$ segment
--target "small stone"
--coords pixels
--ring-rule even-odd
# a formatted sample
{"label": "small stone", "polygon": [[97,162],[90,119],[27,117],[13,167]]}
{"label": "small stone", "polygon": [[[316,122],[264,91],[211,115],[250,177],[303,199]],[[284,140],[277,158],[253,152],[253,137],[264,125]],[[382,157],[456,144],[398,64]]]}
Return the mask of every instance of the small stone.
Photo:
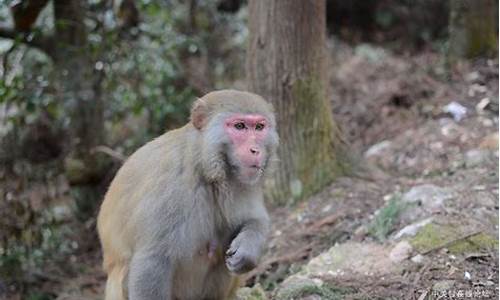
{"label": "small stone", "polygon": [[477,185],[473,187],[472,190],[475,191],[482,191],[486,190],[486,186],[484,185]]}
{"label": "small stone", "polygon": [[368,232],[368,231],[367,227],[362,225],[363,226],[359,226],[354,232],[355,237],[356,236],[361,236],[359,237],[366,236]]}
{"label": "small stone", "polygon": [[465,76],[466,80],[466,81],[471,82],[478,80],[480,76],[479,72],[475,71],[469,73]]}
{"label": "small stone", "polygon": [[498,132],[495,132],[484,137],[480,143],[479,148],[483,149],[498,150],[499,144],[499,136]]}
{"label": "small stone", "polygon": [[318,286],[321,286],[325,283],[324,282],[322,279],[318,278],[314,278],[312,279],[314,283]]}
{"label": "small stone", "polygon": [[481,99],[478,103],[475,108],[478,114],[479,112],[479,114],[483,113],[486,108],[490,103],[490,99],[486,97],[486,98]]}
{"label": "small stone", "polygon": [[492,127],[494,126],[494,122],[490,119],[486,118],[482,118],[484,119],[481,119],[481,122],[484,127]]}
{"label": "small stone", "polygon": [[420,265],[422,265],[425,261],[425,257],[423,255],[419,254],[418,254],[414,256],[410,259],[413,263]]}
{"label": "small stone", "polygon": [[405,240],[398,243],[391,251],[389,255],[389,257],[393,262],[398,263],[403,261],[407,259],[410,255],[413,249],[409,242]]}
{"label": "small stone", "polygon": [[323,213],[329,212],[331,210],[332,206],[333,205],[329,204],[325,206],[322,210]]}
{"label": "small stone", "polygon": [[461,120],[466,116],[467,112],[467,108],[455,101],[450,102],[450,103],[443,107],[443,111],[446,113],[450,114],[456,122],[457,122]]}
{"label": "small stone", "polygon": [[56,222],[61,222],[71,220],[73,217],[73,213],[71,208],[66,204],[60,204],[54,206],[50,208],[53,217]]}
{"label": "small stone", "polygon": [[296,294],[302,290],[307,289],[313,287],[319,287],[319,285],[312,279],[306,276],[300,274],[296,274],[287,278],[281,285],[276,294],[276,299],[291,299],[291,295],[292,296]]}
{"label": "small stone", "polygon": [[402,196],[402,200],[408,203],[420,203],[424,209],[432,211],[442,208],[444,201],[451,199],[454,195],[447,189],[443,188],[430,184],[423,184],[425,185],[414,186],[406,193]]}
{"label": "small stone", "polygon": [[381,142],[380,142],[371,146],[365,153],[364,155],[366,158],[379,155],[383,152],[391,147],[392,143],[391,141],[386,140]]}
{"label": "small stone", "polygon": [[300,299],[304,300],[321,300],[322,298],[321,296],[317,295],[309,295],[303,298]]}
{"label": "small stone", "polygon": [[470,273],[466,271],[464,273],[464,279],[470,281],[472,277]]}
{"label": "small stone", "polygon": [[428,224],[432,222],[433,218],[428,218],[426,219],[425,219],[409,225],[400,230],[394,237],[396,240],[401,238],[405,236],[410,236],[412,237],[416,235],[421,228]]}
{"label": "small stone", "polygon": [[492,159],[492,155],[490,151],[483,149],[474,149],[467,151],[465,155],[465,163],[466,167],[470,168],[485,165],[491,161]]}

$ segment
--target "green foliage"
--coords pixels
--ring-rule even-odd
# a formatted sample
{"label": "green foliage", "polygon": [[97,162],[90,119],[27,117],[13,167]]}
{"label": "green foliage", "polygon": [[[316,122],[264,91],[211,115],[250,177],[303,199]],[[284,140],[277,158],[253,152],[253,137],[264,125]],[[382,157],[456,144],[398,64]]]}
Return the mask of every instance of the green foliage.
{"label": "green foliage", "polygon": [[[187,121],[190,105],[203,92],[191,85],[186,69],[186,57],[209,57],[207,64],[217,76],[227,78],[224,73],[240,68],[244,44],[241,33],[246,29],[241,20],[215,13],[216,1],[199,1],[195,15],[196,28],[190,28],[188,3],[180,1],[142,0],[136,2],[140,12],[140,27],[122,31],[116,21],[108,1],[83,2],[87,40],[78,51],[94,66],[85,74],[92,83],[93,94],[99,94],[103,100],[106,133],[104,143],[126,154],[134,150],[140,145],[168,129],[179,126]],[[30,126],[41,119],[55,128],[54,132],[69,132],[73,122],[70,108],[75,105],[74,93],[68,90],[61,78],[71,79],[71,70],[66,70],[41,51],[17,42],[6,42],[3,38],[0,42],[0,57],[2,65],[0,72],[0,160],[8,161],[12,170],[29,164],[25,172],[12,171],[15,175],[12,180],[22,179],[24,194],[17,190],[13,191],[13,199],[0,203],[0,277],[8,281],[24,281],[32,270],[42,267],[48,262],[66,261],[76,247],[70,238],[81,224],[96,214],[96,201],[79,201],[74,199],[100,199],[91,188],[74,189],[62,198],[73,211],[71,222],[62,222],[51,216],[49,206],[56,196],[51,195],[35,210],[26,195],[37,191],[29,187],[37,184],[50,186],[46,174],[62,174],[62,156],[50,162],[42,162],[47,167],[40,171],[19,154],[24,151],[10,151],[13,146],[22,148],[22,137],[30,130]],[[40,16],[34,31],[41,34],[54,34],[54,18],[50,9],[46,9]],[[8,7],[12,1],[0,0],[0,21],[11,19]],[[32,293],[26,299],[45,299],[48,295]],[[230,40],[234,32],[240,35],[237,43]],[[2,157],[6,153],[15,153],[14,157]],[[0,186],[1,193],[7,188],[7,184]],[[67,140],[64,145],[73,144],[75,140]],[[233,59],[233,53],[238,53],[237,59]],[[67,71],[68,77],[60,76]],[[2,164],[0,175],[4,176]],[[223,55],[219,51],[219,47],[223,48]],[[120,135],[114,132],[126,132]],[[77,172],[82,169],[72,168]]]}
{"label": "green foliage", "polygon": [[103,84],[103,88],[108,94],[105,114],[107,120],[113,123],[120,123],[129,115],[139,116],[146,115],[147,119],[147,127],[144,132],[140,134],[141,139],[132,144],[139,144],[163,132],[168,128],[177,126],[187,119],[189,108],[195,96],[193,90],[186,84],[180,61],[180,50],[185,44],[190,42],[181,34],[175,30],[173,12],[169,10],[159,1],[151,1],[147,5],[143,2],[140,9],[143,22],[140,33],[137,37],[126,39],[118,32],[106,32],[95,46],[101,54],[96,63],[106,74]]}
{"label": "green foliage", "polygon": [[39,217],[37,227],[27,229],[21,232],[16,236],[11,234],[6,243],[2,243],[0,250],[0,276],[12,280],[18,280],[23,276],[25,271],[40,268],[46,260],[60,261],[60,257],[71,252],[73,247],[70,241],[67,237],[70,230],[66,227],[60,227],[49,218]]}
{"label": "green foliage", "polygon": [[[102,77],[96,90],[104,100],[104,111],[107,129],[118,125],[126,127],[129,118],[144,119],[146,124],[124,138],[108,139],[108,144],[115,148],[124,147],[123,151],[129,152],[139,145],[171,128],[177,127],[187,121],[190,105],[202,92],[191,86],[186,72],[185,59],[189,56],[208,57],[207,68],[220,78],[240,74],[246,30],[244,16],[223,14],[216,11],[217,1],[198,2],[193,16],[188,3],[180,1],[143,0],[136,2],[140,12],[140,27],[124,31],[120,29],[109,5],[84,4],[84,8],[94,5],[85,21],[88,30],[87,43],[80,49],[95,66],[93,74],[87,75]],[[38,50],[19,44],[12,48],[2,45],[0,56],[6,56],[7,65],[0,81],[0,105],[4,104],[11,109],[8,119],[2,119],[11,127],[20,128],[36,119],[42,114],[48,114],[56,125],[66,129],[71,123],[71,118],[68,114],[68,107],[72,105],[72,94],[64,95],[61,84],[57,82],[57,73],[61,72],[48,57]],[[36,32],[51,34],[47,31],[53,29],[53,17],[50,11],[41,14]],[[216,79],[209,78],[211,83],[216,84]],[[195,28],[192,28],[191,20],[195,21]],[[8,16],[8,10],[0,10]],[[10,1],[1,1],[7,5]]]}
{"label": "green foliage", "polygon": [[400,215],[408,206],[407,204],[402,202],[400,194],[397,194],[392,196],[392,197],[386,205],[380,209],[378,213],[373,220],[370,225],[368,229],[368,233],[380,241],[384,241],[394,228],[395,223]]}
{"label": "green foliage", "polygon": [[22,68],[26,70],[31,69],[33,72],[15,71],[8,74],[4,74],[5,80],[0,80],[0,105],[3,105],[7,112],[7,118],[3,120],[4,122],[19,127],[31,123],[42,111],[47,113],[51,116],[56,116],[59,112],[53,94],[46,91],[50,89],[47,77],[41,74],[37,74],[40,69],[29,63]]}

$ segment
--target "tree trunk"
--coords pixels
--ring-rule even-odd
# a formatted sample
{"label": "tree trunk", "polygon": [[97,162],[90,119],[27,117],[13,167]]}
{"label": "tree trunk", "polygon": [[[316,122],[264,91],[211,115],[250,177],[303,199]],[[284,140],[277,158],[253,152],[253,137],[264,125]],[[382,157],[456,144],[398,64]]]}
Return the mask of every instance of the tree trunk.
{"label": "tree trunk", "polygon": [[447,55],[451,63],[460,58],[473,58],[479,56],[488,56],[493,57],[498,55],[498,0],[450,0],[449,50]]}
{"label": "tree trunk", "polygon": [[102,78],[94,67],[96,59],[91,56],[91,50],[88,45],[87,33],[83,18],[83,8],[80,0],[54,0],[55,37],[57,37],[55,59],[57,76],[61,85],[63,102],[70,117],[71,151],[65,161],[66,174],[69,181],[80,213],[91,213],[99,199],[96,187],[103,177],[108,162],[94,153],[95,147],[103,144],[104,134],[103,106],[100,91]]}
{"label": "tree trunk", "polygon": [[339,130],[333,119],[327,84],[326,29],[325,1],[319,0],[310,1],[296,0],[249,0],[249,27],[250,33],[247,60],[248,89],[261,95],[273,103],[277,114],[278,129],[281,139],[279,151],[280,161],[277,175],[267,183],[267,195],[277,204],[289,203],[315,193],[330,183],[334,178],[348,169],[346,147]]}

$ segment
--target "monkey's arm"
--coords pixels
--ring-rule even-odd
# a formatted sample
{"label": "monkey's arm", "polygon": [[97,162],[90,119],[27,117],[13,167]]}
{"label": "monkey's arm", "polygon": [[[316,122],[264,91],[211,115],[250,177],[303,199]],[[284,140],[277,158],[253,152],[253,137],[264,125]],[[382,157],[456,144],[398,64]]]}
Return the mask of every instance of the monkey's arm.
{"label": "monkey's arm", "polygon": [[173,269],[171,261],[165,254],[148,251],[140,251],[135,253],[131,260],[128,281],[129,300],[136,300],[171,299],[171,290]]}
{"label": "monkey's arm", "polygon": [[241,229],[231,243],[230,247],[226,252],[226,265],[231,272],[239,274],[247,272],[255,268],[260,257],[263,246],[269,231],[269,218],[265,210],[260,210],[256,217],[252,219],[250,219],[243,223]]}

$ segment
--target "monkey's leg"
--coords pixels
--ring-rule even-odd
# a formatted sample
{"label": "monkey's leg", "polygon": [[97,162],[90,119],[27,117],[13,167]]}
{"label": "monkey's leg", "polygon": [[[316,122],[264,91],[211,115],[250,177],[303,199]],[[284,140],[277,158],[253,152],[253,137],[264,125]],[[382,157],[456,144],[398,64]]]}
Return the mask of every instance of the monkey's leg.
{"label": "monkey's leg", "polygon": [[136,252],[132,258],[130,266],[128,288],[130,300],[156,300],[161,299],[170,300],[172,296],[172,290],[171,292],[173,272],[172,264],[169,258],[165,255],[161,253],[152,253]]}
{"label": "monkey's leg", "polygon": [[236,299],[236,293],[241,284],[241,281],[239,277],[235,276],[234,275],[231,279],[231,283],[226,296],[225,295],[225,299],[231,300]]}
{"label": "monkey's leg", "polygon": [[105,291],[105,300],[123,300],[127,299],[124,292],[126,289],[124,286],[124,281],[126,277],[127,273],[127,269],[126,265],[117,265],[112,268],[108,274]]}

